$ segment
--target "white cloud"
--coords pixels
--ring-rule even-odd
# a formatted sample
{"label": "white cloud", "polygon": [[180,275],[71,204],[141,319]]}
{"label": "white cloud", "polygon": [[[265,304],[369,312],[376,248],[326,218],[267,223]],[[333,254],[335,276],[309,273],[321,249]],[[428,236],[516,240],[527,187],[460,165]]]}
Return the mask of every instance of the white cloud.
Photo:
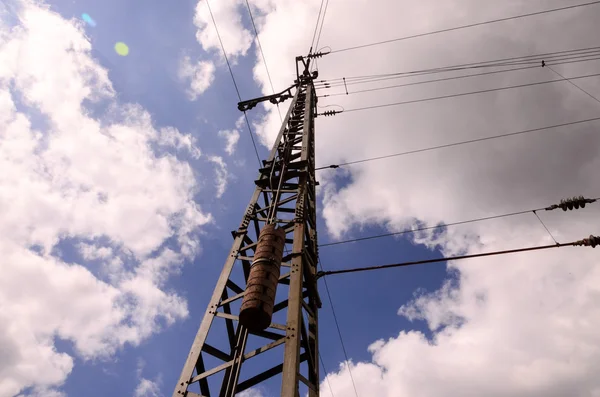
{"label": "white cloud", "polygon": [[195,63],[192,63],[190,57],[186,55],[180,60],[179,71],[179,78],[190,85],[186,91],[190,100],[195,100],[208,89],[214,80],[215,66],[213,62],[207,61],[199,61]]}
{"label": "white cloud", "polygon": [[162,393],[160,392],[160,388],[162,381],[162,374],[158,375],[155,380],[151,380],[143,377],[142,375],[146,362],[142,359],[138,359],[137,369],[136,373],[139,380],[139,382],[134,391],[134,397],[163,397]]}
{"label": "white cloud", "polygon": [[[244,9],[244,5],[242,0],[236,0],[232,1],[213,1],[209,3],[220,34],[226,53],[229,58],[230,62],[235,63],[237,56],[245,56],[252,43],[252,33],[243,26],[240,11]],[[198,29],[196,34],[196,38],[205,51],[214,51],[222,59],[222,51],[220,43],[210,15],[208,5],[206,1],[199,1],[197,4],[194,17],[194,23]]]}
{"label": "white cloud", "polygon": [[[0,336],[3,358],[0,362],[0,396],[14,396],[26,388],[33,387],[33,395],[58,395],[60,386],[73,369],[74,358],[55,349],[55,338],[70,340],[81,359],[104,358],[127,345],[135,345],[167,325],[187,316],[187,304],[181,297],[164,289],[168,275],[178,271],[184,258],[198,254],[199,246],[194,235],[198,228],[211,220],[192,199],[197,192],[194,174],[189,164],[168,152],[184,148],[196,158],[200,153],[191,137],[171,128],[155,129],[149,114],[139,106],[118,103],[106,71],[90,56],[91,46],[80,27],[41,6],[28,1],[21,4],[20,26],[10,28],[0,19],[0,190],[0,250],[2,254],[0,280]],[[74,245],[85,259],[104,263],[102,272],[83,263],[64,263],[58,252],[58,243]],[[98,119],[92,118],[84,103],[108,104],[109,116]],[[172,238],[176,241],[170,249],[162,248],[163,242]]]}
{"label": "white cloud", "polygon": [[252,388],[237,394],[235,394],[239,397],[265,397],[265,394],[260,390],[256,388]]}
{"label": "white cloud", "polygon": [[[399,314],[427,321],[435,336],[431,342],[418,332],[399,332],[398,337],[372,344],[373,361],[353,364],[352,371],[360,395],[481,396],[591,396],[600,394],[600,383],[596,377],[600,338],[594,330],[600,326],[598,258],[589,247],[454,263],[459,281],[404,305]],[[597,125],[584,125],[346,167],[349,184],[341,186],[334,177],[340,170],[320,173],[323,215],[332,238],[355,234],[360,226],[377,224],[396,232],[417,223],[432,225],[539,207],[576,194],[597,197],[600,184]],[[598,116],[598,104],[566,83],[354,113],[317,119],[317,166],[326,165]],[[412,70],[591,46],[598,8],[590,7],[523,20],[496,24],[376,47],[328,55],[319,60],[320,79]],[[330,1],[320,44],[336,49],[548,8],[540,2],[513,0],[489,6],[476,0],[427,1],[416,3],[388,1],[375,7],[366,2],[351,7]],[[320,1],[305,2],[253,2],[266,14],[258,27],[275,87],[288,86],[295,56],[306,53],[311,36]],[[533,214],[449,229],[440,235],[425,232],[414,241],[442,249],[444,253],[475,252],[552,243]],[[347,109],[557,78],[548,69],[530,71],[363,94],[321,98],[318,105],[340,104]],[[600,216],[600,206],[590,206],[579,213],[541,213],[559,241],[571,241],[598,232],[595,220]],[[268,113],[258,130],[264,143],[271,144],[281,123],[274,107],[267,104]],[[336,395],[353,395],[352,385],[346,369],[328,375]],[[596,73],[598,62],[557,67],[568,76]],[[271,92],[263,65],[257,60],[254,73],[265,95]],[[600,86],[593,80],[577,81],[595,95],[600,95]],[[322,383],[321,394],[329,396],[328,383]]]}
{"label": "white cloud", "polygon": [[169,149],[186,150],[193,158],[198,159],[201,155],[201,151],[196,144],[196,139],[189,134],[182,134],[177,129],[170,127],[160,129],[158,140],[157,140],[158,144]]}
{"label": "white cloud", "polygon": [[88,260],[101,259],[110,258],[113,254],[113,249],[110,247],[101,246],[97,246],[92,244],[81,243],[79,245],[79,249],[84,259]]}
{"label": "white cloud", "polygon": [[222,130],[218,132],[219,136],[225,139],[226,142],[225,151],[228,155],[232,155],[235,151],[236,147],[240,137],[240,129],[242,128],[244,121],[244,116],[241,116],[237,121],[235,125],[235,129],[231,130]]}
{"label": "white cloud", "polygon": [[31,391],[25,396],[21,395],[17,397],[66,397],[66,394],[55,389],[41,388],[35,388]]}
{"label": "white cloud", "polygon": [[160,392],[160,388],[158,383],[154,381],[148,379],[142,378],[139,383],[134,392],[134,397],[159,397],[163,395]]}
{"label": "white cloud", "polygon": [[219,198],[223,195],[226,189],[229,176],[227,169],[227,165],[224,161],[222,157],[218,156],[211,156],[207,159],[215,165],[215,183],[217,191],[216,193],[216,197]]}

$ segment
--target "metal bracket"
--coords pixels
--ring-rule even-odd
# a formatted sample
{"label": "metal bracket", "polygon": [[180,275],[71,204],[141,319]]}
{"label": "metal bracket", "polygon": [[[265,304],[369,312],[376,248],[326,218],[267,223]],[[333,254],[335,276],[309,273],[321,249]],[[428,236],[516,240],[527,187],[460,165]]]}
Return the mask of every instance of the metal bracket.
{"label": "metal bracket", "polygon": [[253,99],[239,102],[238,105],[238,109],[241,111],[246,111],[251,109],[255,107],[259,102],[269,101],[274,104],[281,103],[288,99],[292,98],[293,96],[291,92],[292,88],[296,87],[296,85],[293,85],[279,93],[274,94]]}

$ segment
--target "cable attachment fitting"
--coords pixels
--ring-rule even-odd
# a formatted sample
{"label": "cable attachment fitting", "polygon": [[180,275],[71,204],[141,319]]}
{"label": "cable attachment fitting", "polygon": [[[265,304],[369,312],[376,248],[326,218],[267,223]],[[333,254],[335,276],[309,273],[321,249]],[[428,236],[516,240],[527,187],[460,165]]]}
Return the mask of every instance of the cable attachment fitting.
{"label": "cable attachment fitting", "polygon": [[585,208],[586,204],[590,204],[598,201],[595,199],[587,199],[582,196],[577,196],[579,197],[575,197],[561,200],[559,204],[556,204],[549,207],[545,208],[546,211],[554,210],[555,209],[560,208],[564,211],[582,208]]}
{"label": "cable attachment fitting", "polygon": [[342,111],[333,110],[329,111],[326,111],[322,113],[317,114],[316,116],[323,116],[327,117],[329,116],[333,116],[337,114],[344,112]]}
{"label": "cable attachment fitting", "polygon": [[600,245],[600,237],[598,236],[590,235],[589,237],[575,242],[574,245],[577,246],[590,246],[594,248],[598,245]]}
{"label": "cable attachment fitting", "polygon": [[320,58],[324,56],[325,55],[329,55],[327,54],[331,53],[331,48],[329,51],[325,52],[321,51],[307,55],[307,58]]}

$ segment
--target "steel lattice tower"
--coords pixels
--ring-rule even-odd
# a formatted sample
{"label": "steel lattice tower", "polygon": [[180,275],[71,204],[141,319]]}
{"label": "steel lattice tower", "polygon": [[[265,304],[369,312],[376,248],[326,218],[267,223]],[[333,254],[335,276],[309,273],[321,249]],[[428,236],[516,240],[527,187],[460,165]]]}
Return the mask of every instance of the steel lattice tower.
{"label": "steel lattice tower", "polygon": [[[308,72],[309,58],[297,57],[297,63],[304,67],[303,74],[297,73],[295,84],[282,93],[239,103],[237,108],[246,111],[265,99],[274,103],[293,98],[269,157],[260,168],[255,190],[238,229],[232,233],[234,241],[174,391],[173,397],[230,397],[281,373],[281,397],[298,397],[300,381],[308,387],[310,397],[319,396],[318,310],[321,306],[316,280],[318,253],[316,225],[315,159],[314,121],[317,101],[313,81],[317,74]],[[249,296],[268,284],[269,277],[277,291],[278,301],[271,302],[273,317],[263,317],[265,329],[247,326],[247,317],[241,318],[239,306],[241,300],[250,300]],[[264,240],[276,240],[276,236],[260,233],[268,229],[272,232],[274,226],[281,236],[280,264],[264,263]],[[255,358],[267,353],[280,364],[274,366]],[[262,276],[265,281],[259,286],[252,283]],[[242,365],[247,361],[257,363],[246,367],[242,374]],[[260,265],[275,271],[261,273]],[[268,292],[264,298],[260,297],[256,301],[268,301]],[[257,371],[247,375],[248,369]]]}

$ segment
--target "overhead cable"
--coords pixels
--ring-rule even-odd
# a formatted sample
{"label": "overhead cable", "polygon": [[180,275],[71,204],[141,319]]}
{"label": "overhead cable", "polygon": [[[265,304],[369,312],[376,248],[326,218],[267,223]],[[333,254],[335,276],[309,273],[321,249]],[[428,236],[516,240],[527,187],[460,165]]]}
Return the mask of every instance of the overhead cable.
{"label": "overhead cable", "polygon": [[402,76],[412,77],[416,75],[438,73],[456,71],[475,68],[481,68],[507,66],[513,66],[519,62],[534,63],[539,64],[542,60],[551,61],[570,59],[577,57],[587,57],[596,56],[600,50],[599,46],[568,50],[564,50],[523,56],[503,58],[485,61],[481,61],[461,64],[402,72],[397,72],[378,74],[351,76],[315,81],[315,85],[336,84],[341,84],[343,79],[353,82],[359,80],[374,78]]}
{"label": "overhead cable", "polygon": [[[337,330],[337,331],[343,352],[346,364],[348,366],[348,370],[353,388],[355,396],[359,397],[352,373],[348,356],[343,339],[341,331],[331,296],[328,285],[326,280],[324,279],[324,283],[332,311],[333,317]],[[319,257],[318,262],[322,272],[325,272],[321,262]]]}
{"label": "overhead cable", "polygon": [[[438,82],[463,79],[481,76],[516,71],[531,69],[536,69],[541,66],[526,66],[512,69],[495,71],[473,74],[436,79],[416,82],[407,83],[389,86],[373,88],[369,89],[359,90],[348,92],[348,91],[337,93],[321,95],[319,96],[324,98],[327,97],[340,96],[354,94],[377,91],[410,86],[434,83]],[[333,88],[331,87],[322,87],[325,88]]]}
{"label": "overhead cable", "polygon": [[395,42],[416,38],[465,29],[479,26],[511,20],[524,18],[539,15],[572,9],[589,6],[600,4],[600,1],[592,1],[594,2],[589,2],[557,8],[540,11],[491,20],[444,29],[402,37],[365,44],[343,48],[342,49],[334,50],[330,53],[336,53],[359,49]]}
{"label": "overhead cable", "polygon": [[537,211],[551,211],[560,208],[565,211],[574,209],[585,208],[586,204],[590,204],[600,200],[600,198],[587,199],[582,196],[561,200],[559,204],[554,204],[550,206],[528,210],[483,217],[467,220],[449,223],[433,226],[424,227],[396,232],[373,235],[364,237],[344,240],[323,244],[319,244],[319,248],[340,245],[350,243],[382,238],[414,233],[422,231],[432,230],[466,224],[490,220],[526,214],[533,212],[537,215]]}
{"label": "overhead cable", "polygon": [[[269,70],[263,50],[253,16],[248,0],[246,0],[246,3],[251,20],[260,52],[263,60],[268,78],[273,94],[275,94],[275,92],[271,77]],[[279,106],[277,102],[277,109],[281,123],[283,120]]]}
{"label": "overhead cable", "polygon": [[600,100],[584,89],[578,85],[572,82],[573,78],[567,78],[562,75],[548,65],[545,66],[564,80],[568,82],[576,88],[584,93],[588,96],[593,99],[600,104]]}
{"label": "overhead cable", "polygon": [[[313,58],[313,62],[311,65],[311,70],[318,69],[317,57],[318,58],[325,55],[318,46],[319,46],[319,42],[324,24],[325,17],[327,12],[329,0],[326,0],[325,6],[321,20],[318,36],[316,36],[316,44],[315,41],[315,35],[319,26],[319,18],[321,15],[321,10],[323,6],[324,1],[322,0],[317,21],[317,23],[315,27],[315,31],[313,35],[313,40],[309,52],[308,58]],[[313,45],[315,50],[313,53]]]}
{"label": "overhead cable", "polygon": [[[542,67],[542,62],[537,61],[533,63],[527,63],[531,66],[525,66],[508,69],[495,70],[487,72],[476,73],[421,81],[393,85],[360,90],[348,91],[347,85],[366,84],[415,76],[403,76],[385,77],[369,80],[356,81],[345,84],[339,83],[326,84],[316,88],[322,90],[345,86],[345,92],[330,94],[318,95],[321,97],[326,97],[346,95],[377,91],[402,87],[427,84],[445,81],[465,79],[475,77],[533,69],[538,69]],[[598,60],[600,60],[600,51],[592,58],[581,58],[570,60],[563,60],[555,62],[545,62],[545,66],[551,66]],[[518,66],[516,64],[510,66]]]}
{"label": "overhead cable", "polygon": [[[218,37],[226,63],[228,67],[237,95],[240,102],[242,101],[240,93],[229,61],[216,23],[215,19],[210,6],[209,0],[206,0],[210,15]],[[246,123],[252,142],[259,166],[262,166],[253,134],[246,112],[244,110],[244,115]]]}
{"label": "overhead cable", "polygon": [[401,152],[380,156],[373,157],[325,166],[315,168],[315,170],[334,169],[345,166],[380,160],[412,154],[435,150],[439,149],[468,144],[518,135],[539,131],[580,124],[592,122],[600,120],[600,116],[599,117],[593,118],[541,127],[532,129],[523,130],[515,132],[474,139],[462,141],[425,148]]}
{"label": "overhead cable", "polygon": [[321,15],[324,2],[324,0],[321,0],[321,2],[314,31],[309,52],[309,54],[312,54],[314,46],[316,36],[319,25]]}
{"label": "overhead cable", "polygon": [[319,351],[319,358],[325,374],[325,378],[327,382],[329,390],[332,396],[333,397],[335,397],[330,381],[328,376],[328,372],[323,361],[322,356]]}
{"label": "overhead cable", "polygon": [[572,246],[589,246],[593,248],[600,244],[600,237],[591,235],[587,238],[569,243],[561,243],[507,250],[488,252],[475,254],[455,256],[436,258],[392,264],[383,265],[352,268],[327,271],[321,271],[316,274],[318,278],[329,275],[349,273],[368,271],[410,266],[422,264],[436,263],[450,261],[483,257],[501,255],[524,252]]}
{"label": "overhead cable", "polygon": [[540,216],[538,214],[536,210],[533,211],[533,213],[536,217],[545,230],[554,242],[558,245],[559,243],[542,220]]}
{"label": "overhead cable", "polygon": [[321,22],[321,27],[320,27],[316,42],[315,46],[317,51],[319,50],[319,47],[318,47],[322,31],[326,14],[327,12],[329,0],[326,0],[325,5],[324,11],[323,12],[323,16]]}
{"label": "overhead cable", "polygon": [[[402,105],[426,102],[430,101],[460,97],[480,94],[528,87],[548,84],[565,81],[562,79],[557,79],[553,80],[550,80],[538,82],[523,84],[495,88],[468,92],[463,93],[453,94],[420,99],[388,103],[361,107],[356,108],[346,109],[345,113],[376,109]],[[600,76],[600,72],[599,73],[591,74],[579,76],[569,77],[570,80],[573,80]]]}

